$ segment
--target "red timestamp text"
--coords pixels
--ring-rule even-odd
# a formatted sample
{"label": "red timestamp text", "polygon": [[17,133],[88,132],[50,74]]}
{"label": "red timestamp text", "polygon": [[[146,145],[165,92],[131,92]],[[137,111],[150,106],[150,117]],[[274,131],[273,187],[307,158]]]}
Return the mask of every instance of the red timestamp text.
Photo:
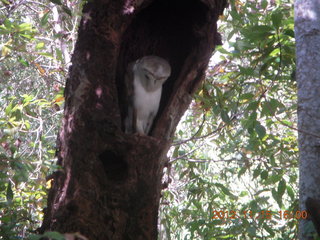
{"label": "red timestamp text", "polygon": [[237,219],[241,218],[250,219],[271,219],[275,217],[282,219],[307,219],[308,217],[307,211],[287,211],[289,210],[281,211],[276,211],[278,212],[267,210],[263,210],[255,212],[253,211],[245,211],[223,210],[215,210],[211,212],[213,213],[212,219]]}
{"label": "red timestamp text", "polygon": [[284,211],[278,211],[278,212],[280,219],[306,219],[308,218],[308,214],[307,211],[303,210],[304,211],[290,211],[286,210]]}

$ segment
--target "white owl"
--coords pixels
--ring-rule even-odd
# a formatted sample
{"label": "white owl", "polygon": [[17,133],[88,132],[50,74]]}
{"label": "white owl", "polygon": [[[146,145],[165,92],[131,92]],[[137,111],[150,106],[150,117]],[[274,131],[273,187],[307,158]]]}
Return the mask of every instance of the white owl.
{"label": "white owl", "polygon": [[155,56],[145,56],[140,59],[136,60],[130,67],[128,71],[132,71],[128,76],[132,76],[133,88],[133,93],[129,104],[128,113],[125,123],[126,133],[138,132],[138,133],[147,135],[151,128],[154,119],[158,111],[161,97],[163,83],[167,80],[171,73],[171,68],[168,62],[162,58]]}

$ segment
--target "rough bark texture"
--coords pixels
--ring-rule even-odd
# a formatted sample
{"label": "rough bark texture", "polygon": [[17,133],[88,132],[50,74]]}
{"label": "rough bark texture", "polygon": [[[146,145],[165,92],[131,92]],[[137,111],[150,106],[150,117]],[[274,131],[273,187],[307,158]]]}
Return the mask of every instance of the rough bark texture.
{"label": "rough bark texture", "polygon": [[317,232],[320,237],[320,201],[315,199],[309,198],[309,196],[305,202],[306,208],[309,216],[312,221]]}
{"label": "rough bark texture", "polygon": [[[297,48],[297,71],[298,93],[298,117],[299,139],[300,161],[300,210],[306,210],[306,201],[308,198],[315,199],[320,199],[320,136],[320,59],[320,23],[320,5],[318,0],[297,0],[295,4],[295,32]],[[307,236],[307,225],[310,221],[310,218],[306,220],[301,220],[299,230],[299,240],[314,239]],[[314,212],[314,215],[319,214]]]}
{"label": "rough bark texture", "polygon": [[[63,124],[59,137],[59,163],[63,168],[53,176],[53,185],[48,198],[48,205],[40,232],[51,230],[62,232],[79,232],[90,240],[127,239],[157,239],[157,222],[159,202],[162,186],[161,180],[167,152],[176,126],[191,101],[191,96],[203,78],[210,57],[215,45],[220,43],[220,37],[217,31],[216,22],[226,4],[225,0],[126,0],[96,0],[87,2],[84,9],[75,51],[72,58],[72,66],[67,80],[65,96],[66,101]],[[150,136],[124,134],[122,125],[126,104],[124,73],[129,63],[145,55],[157,55],[168,60],[173,70],[171,76],[164,86],[160,109]]]}

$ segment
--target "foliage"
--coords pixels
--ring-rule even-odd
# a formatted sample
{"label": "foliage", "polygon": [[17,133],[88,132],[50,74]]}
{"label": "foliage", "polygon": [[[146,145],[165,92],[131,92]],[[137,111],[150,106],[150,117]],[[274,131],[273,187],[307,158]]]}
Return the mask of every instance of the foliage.
{"label": "foliage", "polygon": [[168,177],[173,181],[165,192],[162,207],[161,223],[163,228],[160,239],[295,239],[297,232],[297,218],[301,218],[297,202],[297,166],[296,95],[296,83],[294,78],[295,54],[293,27],[293,3],[289,1],[231,1],[226,16],[221,19],[220,30],[225,38],[225,46],[218,47],[206,80],[196,96],[185,119],[181,122],[171,154],[172,167],[168,171]]}
{"label": "foliage", "polygon": [[[171,166],[167,170],[167,181],[173,181],[163,193],[160,215],[160,239],[292,239],[296,238],[297,189],[296,98],[296,83],[294,77],[294,44],[292,2],[281,0],[238,1],[232,0],[225,16],[221,18],[220,29],[226,44],[218,48],[208,71],[208,77],[200,89],[176,133],[176,138],[170,153]],[[40,239],[37,235],[31,234],[39,225],[45,203],[46,186],[51,185],[45,178],[54,168],[55,141],[62,111],[64,82],[74,42],[82,2],[63,0],[19,1],[1,0],[0,11],[0,37],[1,51],[0,82],[0,239]],[[62,239],[60,233],[46,233],[48,237]]]}
{"label": "foliage", "polygon": [[[53,163],[55,156],[55,141],[62,111],[60,109],[63,103],[63,87],[68,65],[68,52],[71,52],[77,24],[79,17],[75,14],[79,13],[80,5],[70,1],[66,1],[57,6],[47,1],[12,1],[2,0],[0,4],[0,42],[1,46],[0,67],[0,179],[0,239],[20,239],[25,238],[38,228],[42,218],[42,211],[45,206],[46,194],[50,181],[46,184],[46,176],[56,168]],[[70,16],[72,11],[74,15],[72,19]]]}

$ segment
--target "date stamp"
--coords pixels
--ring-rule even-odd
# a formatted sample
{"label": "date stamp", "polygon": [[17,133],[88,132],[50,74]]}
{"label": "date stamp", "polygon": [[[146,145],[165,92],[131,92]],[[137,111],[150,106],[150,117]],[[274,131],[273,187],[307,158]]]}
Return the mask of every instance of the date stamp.
{"label": "date stamp", "polygon": [[212,211],[212,215],[213,213],[212,219],[238,219],[242,218],[249,219],[265,219],[269,220],[275,217],[279,219],[287,219],[285,220],[294,219],[307,219],[308,217],[307,211],[287,211],[289,210],[281,211],[283,210],[278,211],[262,210],[257,212],[251,211],[244,211],[224,210],[216,210]]}

